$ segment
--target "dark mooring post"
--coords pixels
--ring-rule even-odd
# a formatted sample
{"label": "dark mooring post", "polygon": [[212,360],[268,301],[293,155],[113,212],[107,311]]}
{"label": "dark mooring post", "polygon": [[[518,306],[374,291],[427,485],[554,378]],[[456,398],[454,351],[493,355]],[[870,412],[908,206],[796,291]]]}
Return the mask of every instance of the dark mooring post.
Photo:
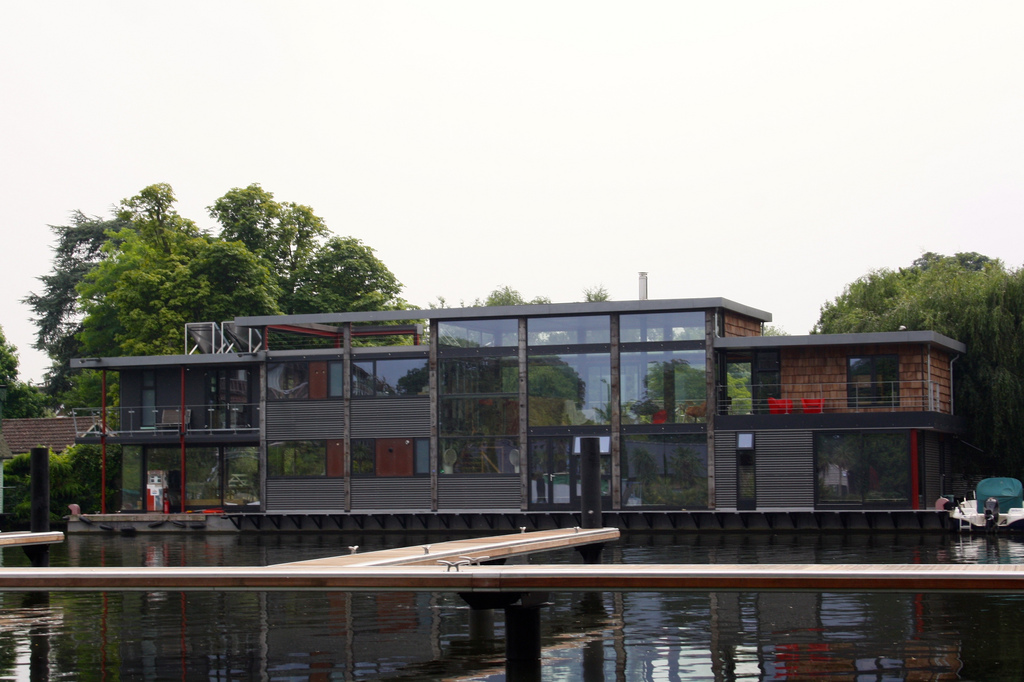
{"label": "dark mooring post", "polygon": [[[49,532],[50,528],[50,496],[49,473],[49,449],[45,447],[36,447],[31,449],[30,456],[30,531],[34,533]],[[45,544],[23,547],[34,567],[49,567],[49,546]]]}
{"label": "dark mooring post", "polygon": [[[603,526],[601,503],[600,450],[598,437],[585,437],[580,439],[581,517],[581,527],[587,529],[597,529]],[[587,564],[595,564],[600,562],[600,557],[603,547],[603,543],[583,546],[577,549]]]}

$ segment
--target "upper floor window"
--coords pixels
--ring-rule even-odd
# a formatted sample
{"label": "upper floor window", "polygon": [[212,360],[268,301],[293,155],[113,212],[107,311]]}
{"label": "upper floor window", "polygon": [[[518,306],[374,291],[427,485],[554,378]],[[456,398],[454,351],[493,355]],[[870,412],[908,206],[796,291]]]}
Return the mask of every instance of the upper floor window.
{"label": "upper floor window", "polygon": [[849,406],[853,408],[866,407],[896,407],[899,401],[898,355],[892,354],[849,357],[847,366],[848,370],[848,380],[847,389]]}
{"label": "upper floor window", "polygon": [[438,342],[440,346],[444,346],[464,348],[481,348],[514,347],[518,345],[518,320],[511,319],[481,319],[450,321],[442,321],[438,323]]}
{"label": "upper floor window", "polygon": [[610,344],[610,317],[606,315],[536,318],[529,318],[527,325],[527,343],[531,346],[570,345],[591,344]]}
{"label": "upper floor window", "polygon": [[299,399],[304,400],[309,398],[309,363],[304,362],[275,362],[267,364],[267,398],[273,400],[290,400]]}
{"label": "upper floor window", "polygon": [[352,363],[352,397],[412,396],[427,395],[429,388],[428,358],[399,358],[356,361]]}
{"label": "upper floor window", "polygon": [[688,312],[624,314],[620,318],[620,342],[625,343],[688,341],[703,341],[705,337],[705,315],[703,311],[692,311]]}

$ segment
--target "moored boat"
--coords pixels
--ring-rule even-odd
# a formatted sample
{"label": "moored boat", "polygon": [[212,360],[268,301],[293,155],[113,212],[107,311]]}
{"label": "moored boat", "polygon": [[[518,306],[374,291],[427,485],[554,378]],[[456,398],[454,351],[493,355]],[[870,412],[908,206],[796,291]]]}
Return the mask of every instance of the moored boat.
{"label": "moored boat", "polygon": [[960,530],[975,531],[990,531],[1003,530],[1024,531],[1024,487],[1019,479],[1004,477],[985,478],[976,486],[974,499],[964,500],[951,511],[952,518],[957,520]]}

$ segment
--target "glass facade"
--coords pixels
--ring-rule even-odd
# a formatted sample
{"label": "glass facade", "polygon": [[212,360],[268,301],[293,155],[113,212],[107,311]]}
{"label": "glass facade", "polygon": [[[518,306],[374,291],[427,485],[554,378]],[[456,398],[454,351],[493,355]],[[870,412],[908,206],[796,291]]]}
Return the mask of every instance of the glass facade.
{"label": "glass facade", "polygon": [[427,395],[429,387],[428,358],[400,359],[359,360],[352,363],[352,397],[387,397]]}
{"label": "glass facade", "polygon": [[518,343],[518,319],[480,319],[453,321],[442,321],[438,323],[438,345],[447,347],[470,348],[483,348],[516,347]]}
{"label": "glass facade", "polygon": [[705,418],[706,396],[705,354],[703,350],[683,351],[649,351],[622,353],[620,362],[621,372],[620,400],[623,424],[650,424],[683,423],[689,421],[701,421]]}
{"label": "glass facade", "polygon": [[624,437],[621,464],[621,497],[623,507],[638,507],[704,508],[708,505],[707,470],[708,457],[706,437],[702,434],[647,435],[633,434]]}
{"label": "glass facade", "polygon": [[267,476],[276,477],[325,476],[327,472],[327,453],[326,442],[321,440],[306,440],[302,441],[281,441],[268,443],[267,450]]}
{"label": "glass facade", "polygon": [[531,355],[528,362],[529,426],[567,426],[611,424],[611,366],[609,353],[592,353],[588,354]]}
{"label": "glass facade", "polygon": [[815,434],[818,504],[826,506],[830,505],[851,507],[910,508],[911,457],[908,433],[904,432],[822,432]]}
{"label": "glass facade", "polygon": [[610,317],[606,315],[589,316],[560,317],[542,318],[529,318],[527,324],[527,346],[610,344]]}
{"label": "glass facade", "polygon": [[[260,479],[259,448],[253,445],[241,446],[190,446],[185,448],[185,509],[223,508],[227,511],[260,511]],[[122,449],[122,492],[121,511],[181,512],[181,447],[125,445]]]}
{"label": "glass facade", "polygon": [[691,312],[623,314],[620,318],[620,342],[625,343],[639,343],[685,341],[705,341],[705,314],[701,311]]}

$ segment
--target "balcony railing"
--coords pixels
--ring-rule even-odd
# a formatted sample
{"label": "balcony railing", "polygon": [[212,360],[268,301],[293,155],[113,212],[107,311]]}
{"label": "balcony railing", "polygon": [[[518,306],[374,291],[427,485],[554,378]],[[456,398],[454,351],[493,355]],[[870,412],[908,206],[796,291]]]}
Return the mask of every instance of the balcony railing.
{"label": "balcony railing", "polygon": [[[219,403],[215,404],[186,404],[183,418],[181,405],[133,406],[107,407],[106,436],[129,437],[179,434],[210,435],[225,433],[254,433],[259,431],[259,403]],[[103,435],[101,408],[82,408],[72,411],[77,438]]]}
{"label": "balcony railing", "polygon": [[719,386],[718,415],[770,414],[797,414],[887,412],[933,412],[953,414],[948,392],[943,394],[938,383],[933,381],[894,381],[890,382],[836,382],[796,383],[750,386]]}

